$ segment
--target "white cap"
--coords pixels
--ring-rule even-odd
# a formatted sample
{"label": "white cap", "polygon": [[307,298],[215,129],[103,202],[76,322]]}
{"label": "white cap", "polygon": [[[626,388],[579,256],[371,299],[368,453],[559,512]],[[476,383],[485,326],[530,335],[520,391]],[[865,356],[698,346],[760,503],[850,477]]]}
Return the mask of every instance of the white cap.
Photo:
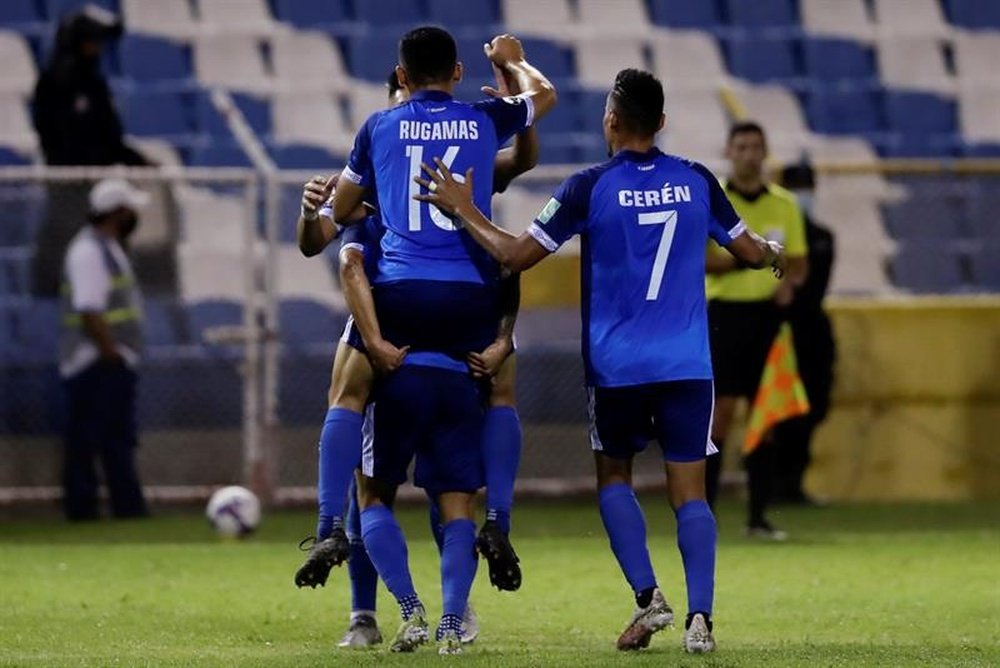
{"label": "white cap", "polygon": [[97,215],[106,214],[122,207],[138,211],[148,205],[150,198],[148,194],[134,187],[126,181],[121,179],[106,179],[97,183],[91,191],[89,196],[90,212]]}

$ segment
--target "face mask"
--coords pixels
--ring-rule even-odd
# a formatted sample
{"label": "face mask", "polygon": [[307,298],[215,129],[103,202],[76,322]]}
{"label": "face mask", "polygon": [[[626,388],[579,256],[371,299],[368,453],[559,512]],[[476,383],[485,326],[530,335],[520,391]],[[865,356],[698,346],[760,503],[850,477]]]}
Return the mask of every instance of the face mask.
{"label": "face mask", "polygon": [[135,216],[130,216],[123,219],[120,225],[120,234],[122,240],[127,240],[134,232],[138,224],[138,218]]}

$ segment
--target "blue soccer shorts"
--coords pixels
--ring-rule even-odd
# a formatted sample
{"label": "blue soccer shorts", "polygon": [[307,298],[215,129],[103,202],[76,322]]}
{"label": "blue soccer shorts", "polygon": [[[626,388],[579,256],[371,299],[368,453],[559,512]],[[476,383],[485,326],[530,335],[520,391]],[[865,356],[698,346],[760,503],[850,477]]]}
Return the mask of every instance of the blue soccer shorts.
{"label": "blue soccer shorts", "polygon": [[714,400],[713,381],[699,379],[674,381],[619,387],[588,387],[588,411],[590,422],[589,432],[592,449],[614,459],[628,459],[645,449],[650,439],[656,439],[660,444],[664,461],[691,462],[704,459],[709,455],[718,452],[710,439]]}
{"label": "blue soccer shorts", "polygon": [[389,484],[400,485],[407,479],[407,469],[415,456],[414,484],[434,496],[446,492],[474,492],[485,485],[481,440],[484,418],[483,398],[478,384],[469,374],[439,368],[410,365],[403,367],[378,383],[367,410],[362,453],[362,474]]}

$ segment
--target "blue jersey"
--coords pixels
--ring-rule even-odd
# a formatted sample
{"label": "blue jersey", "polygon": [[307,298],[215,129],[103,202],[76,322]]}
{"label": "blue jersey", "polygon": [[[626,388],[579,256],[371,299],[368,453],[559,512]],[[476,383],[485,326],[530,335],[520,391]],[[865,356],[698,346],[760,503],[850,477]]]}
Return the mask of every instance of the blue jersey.
{"label": "blue jersey", "polygon": [[487,100],[473,104],[458,102],[446,93],[435,91],[416,91],[407,103],[373,114],[358,133],[348,163],[340,176],[366,188],[377,188],[384,231],[377,283],[386,283],[404,280],[429,280],[489,284],[498,281],[499,267],[469,236],[435,207],[412,199],[422,190],[413,177],[422,176],[421,162],[434,166],[433,158],[439,157],[459,179],[471,167],[474,171],[474,201],[481,211],[490,216],[494,161],[497,150],[515,134],[529,127],[533,119],[533,108],[529,98],[515,97]]}
{"label": "blue jersey", "polygon": [[583,348],[588,384],[600,387],[618,387],[675,380],[712,379],[705,294],[705,253],[709,236],[724,246],[746,229],[713,175],[702,165],[653,150],[645,154],[623,150],[604,164],[579,172],[565,181],[529,228],[529,233],[550,252],[576,234],[581,235]]}

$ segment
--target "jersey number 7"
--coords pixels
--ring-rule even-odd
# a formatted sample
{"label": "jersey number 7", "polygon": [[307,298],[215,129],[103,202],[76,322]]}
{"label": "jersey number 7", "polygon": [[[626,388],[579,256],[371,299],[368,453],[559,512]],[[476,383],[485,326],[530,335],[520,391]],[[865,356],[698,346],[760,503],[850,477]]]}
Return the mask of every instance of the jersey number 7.
{"label": "jersey number 7", "polygon": [[641,213],[638,217],[638,225],[655,225],[660,224],[664,226],[655,257],[646,296],[646,301],[654,301],[658,299],[672,242],[677,225],[677,210]]}

